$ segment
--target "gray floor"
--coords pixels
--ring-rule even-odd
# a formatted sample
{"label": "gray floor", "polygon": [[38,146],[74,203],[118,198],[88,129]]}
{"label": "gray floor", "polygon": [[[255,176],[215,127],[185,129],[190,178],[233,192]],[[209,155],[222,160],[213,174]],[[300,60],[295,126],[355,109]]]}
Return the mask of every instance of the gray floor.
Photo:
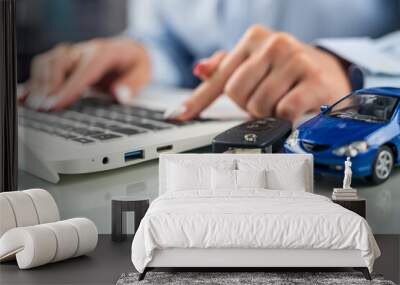
{"label": "gray floor", "polygon": [[[0,284],[5,285],[30,284],[34,285],[39,284],[115,284],[121,274],[125,272],[130,272],[135,271],[130,260],[130,252],[131,238],[124,242],[118,243],[112,243],[110,235],[101,235],[99,238],[99,243],[96,250],[88,256],[80,257],[74,259],[52,264],[29,270],[19,270],[15,262],[11,262],[0,265]],[[382,252],[382,256],[375,262],[375,273],[383,274],[385,278],[393,281],[396,283],[400,283],[400,235],[377,235],[376,239]]]}
{"label": "gray floor", "polygon": [[87,256],[84,256],[28,270],[19,270],[15,262],[9,262],[0,265],[0,285],[41,284],[115,284],[121,274],[125,272],[133,271],[134,268],[130,260],[130,254],[131,238],[124,242],[118,243],[111,242],[111,236],[107,235],[100,235],[98,244],[96,250]]}

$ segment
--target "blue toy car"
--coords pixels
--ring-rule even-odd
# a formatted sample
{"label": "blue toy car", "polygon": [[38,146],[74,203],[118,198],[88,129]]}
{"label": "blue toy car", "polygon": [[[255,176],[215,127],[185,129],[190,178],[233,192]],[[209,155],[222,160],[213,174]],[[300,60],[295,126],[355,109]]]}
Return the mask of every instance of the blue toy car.
{"label": "blue toy car", "polygon": [[325,173],[337,175],[343,175],[344,162],[347,156],[352,157],[352,166],[353,176],[366,177],[375,184],[381,183],[388,179],[392,171],[394,165],[400,161],[399,151],[400,147],[400,107],[398,103],[400,96],[400,88],[383,87],[358,90],[346,96],[331,106],[321,105],[321,113],[299,126],[287,139],[284,146],[285,152],[292,153],[313,153],[316,173]]}

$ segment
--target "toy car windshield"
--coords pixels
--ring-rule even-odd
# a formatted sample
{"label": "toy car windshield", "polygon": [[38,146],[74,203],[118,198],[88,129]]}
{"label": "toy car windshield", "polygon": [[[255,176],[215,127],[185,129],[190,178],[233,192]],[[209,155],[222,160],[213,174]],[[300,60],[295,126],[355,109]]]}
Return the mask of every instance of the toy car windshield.
{"label": "toy car windshield", "polygon": [[387,122],[391,118],[399,98],[394,97],[378,95],[374,94],[367,94],[353,93],[337,103],[330,108],[325,114],[332,117],[370,122]]}

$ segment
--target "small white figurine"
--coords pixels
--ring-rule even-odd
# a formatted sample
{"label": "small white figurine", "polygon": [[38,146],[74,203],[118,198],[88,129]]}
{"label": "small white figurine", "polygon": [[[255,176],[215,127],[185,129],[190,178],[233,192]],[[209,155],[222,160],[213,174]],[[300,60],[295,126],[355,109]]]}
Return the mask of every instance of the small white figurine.
{"label": "small white figurine", "polygon": [[343,185],[343,189],[353,189],[351,188],[352,172],[352,168],[351,170],[352,163],[349,156],[347,158],[344,164],[345,164],[344,176]]}

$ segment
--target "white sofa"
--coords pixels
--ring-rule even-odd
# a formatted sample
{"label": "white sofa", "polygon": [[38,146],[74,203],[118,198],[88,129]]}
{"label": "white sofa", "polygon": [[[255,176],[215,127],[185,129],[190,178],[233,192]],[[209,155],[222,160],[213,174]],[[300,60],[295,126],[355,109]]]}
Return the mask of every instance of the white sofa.
{"label": "white sofa", "polygon": [[58,208],[54,199],[46,190],[40,189],[29,189],[31,190],[8,192],[0,193],[0,262],[16,259],[20,269],[27,269],[62,260],[83,255],[91,251],[96,247],[98,235],[97,229],[94,223],[88,219],[84,218],[77,218],[61,221]]}

